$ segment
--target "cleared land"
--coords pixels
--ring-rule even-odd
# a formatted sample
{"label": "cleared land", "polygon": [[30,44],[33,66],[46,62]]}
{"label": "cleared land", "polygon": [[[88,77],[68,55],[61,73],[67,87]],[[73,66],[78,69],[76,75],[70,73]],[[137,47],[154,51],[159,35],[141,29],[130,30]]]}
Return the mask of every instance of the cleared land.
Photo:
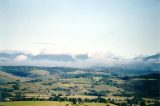
{"label": "cleared land", "polygon": [[[67,102],[59,102],[45,101],[21,101],[17,102],[6,102],[2,103],[2,106],[105,106],[108,104],[100,103],[87,103],[76,105],[71,104],[73,103]],[[110,104],[107,105],[114,106],[116,105]]]}
{"label": "cleared land", "polygon": [[[117,105],[123,105],[127,104],[140,105],[144,106],[147,105],[154,106],[160,104],[159,100],[159,96],[160,74],[156,73],[146,75],[132,76],[124,76],[113,74],[106,70],[92,70],[84,69],[79,70],[71,68],[43,67],[26,67],[20,66],[14,67],[8,66],[6,67],[0,67],[0,101],[3,101],[3,106],[69,106],[77,103],[79,104],[75,106],[107,106],[107,103],[111,103]],[[20,102],[14,102],[18,100]],[[110,106],[114,105],[109,104]]]}

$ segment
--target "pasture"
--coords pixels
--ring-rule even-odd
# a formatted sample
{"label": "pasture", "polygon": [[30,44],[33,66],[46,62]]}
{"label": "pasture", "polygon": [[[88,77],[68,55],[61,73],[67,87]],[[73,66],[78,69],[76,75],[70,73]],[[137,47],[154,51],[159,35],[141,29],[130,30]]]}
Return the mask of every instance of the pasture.
{"label": "pasture", "polygon": [[78,104],[74,105],[70,102],[62,102],[48,101],[20,101],[16,102],[3,102],[2,105],[0,105],[1,106],[105,106],[107,105],[112,106],[116,106],[112,104],[97,103],[90,103]]}

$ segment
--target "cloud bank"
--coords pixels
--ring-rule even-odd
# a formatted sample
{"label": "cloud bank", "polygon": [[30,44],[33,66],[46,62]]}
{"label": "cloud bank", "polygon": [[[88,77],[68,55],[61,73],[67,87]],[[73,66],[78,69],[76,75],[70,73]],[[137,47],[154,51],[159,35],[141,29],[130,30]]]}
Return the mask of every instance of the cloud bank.
{"label": "cloud bank", "polygon": [[5,52],[0,52],[0,65],[3,66],[11,66],[17,65],[30,66],[46,66],[69,67],[85,68],[94,67],[105,67],[122,66],[130,66],[134,67],[134,65],[138,65],[139,64],[143,66],[144,65],[151,64],[153,63],[160,64],[160,53],[155,54],[150,56],[138,57],[131,59],[126,59],[122,57],[117,56],[113,54],[108,54],[96,53],[91,55],[85,54],[79,54],[75,55],[67,54],[43,54],[33,55],[28,53],[18,52],[9,52],[11,53]]}

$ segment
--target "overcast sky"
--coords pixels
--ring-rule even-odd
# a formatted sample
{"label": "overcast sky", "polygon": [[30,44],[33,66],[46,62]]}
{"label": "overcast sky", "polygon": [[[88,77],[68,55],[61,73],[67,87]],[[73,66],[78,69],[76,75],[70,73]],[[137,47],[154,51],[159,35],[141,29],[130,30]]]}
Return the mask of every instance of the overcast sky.
{"label": "overcast sky", "polygon": [[27,51],[33,53],[69,53],[73,54],[88,53],[94,53],[98,52],[103,53],[111,53],[128,58],[143,54],[151,54],[155,53],[160,52],[160,0],[0,0],[0,50],[16,50]]}

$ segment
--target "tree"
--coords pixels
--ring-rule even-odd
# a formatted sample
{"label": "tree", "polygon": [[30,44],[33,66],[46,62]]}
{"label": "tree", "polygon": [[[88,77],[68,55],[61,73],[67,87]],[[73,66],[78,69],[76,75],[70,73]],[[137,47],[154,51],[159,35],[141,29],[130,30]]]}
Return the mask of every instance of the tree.
{"label": "tree", "polygon": [[22,100],[26,97],[21,93],[23,92],[16,92],[15,96],[15,100]]}
{"label": "tree", "polygon": [[72,101],[73,104],[77,104],[77,99],[75,98],[73,98]]}
{"label": "tree", "polygon": [[146,104],[144,100],[140,103],[140,106],[146,106]]}
{"label": "tree", "polygon": [[123,103],[119,106],[127,106],[127,103]]}

